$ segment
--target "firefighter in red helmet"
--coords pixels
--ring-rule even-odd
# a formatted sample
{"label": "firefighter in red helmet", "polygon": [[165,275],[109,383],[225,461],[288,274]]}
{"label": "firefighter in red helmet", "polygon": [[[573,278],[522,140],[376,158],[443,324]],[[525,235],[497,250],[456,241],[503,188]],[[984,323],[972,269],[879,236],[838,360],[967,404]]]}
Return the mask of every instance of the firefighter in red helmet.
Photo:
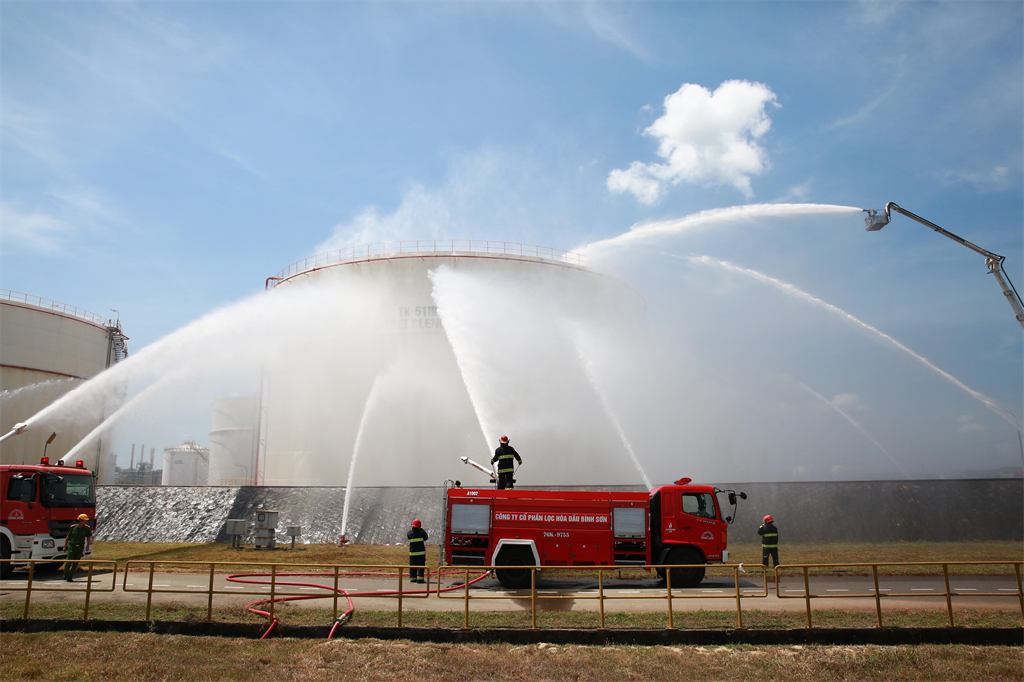
{"label": "firefighter in red helmet", "polygon": [[424,568],[415,568],[416,566],[425,567],[425,542],[428,538],[428,534],[422,529],[422,524],[420,519],[414,519],[407,534],[409,546],[410,581],[413,583],[426,583],[424,576],[425,572]]}
{"label": "firefighter in red helmet", "polygon": [[763,565],[769,567],[769,558],[773,559],[775,567],[779,565],[778,546],[778,532],[773,518],[770,514],[763,517],[763,523],[759,528],[758,533],[762,538],[762,551]]}
{"label": "firefighter in red helmet", "polygon": [[520,464],[522,463],[521,458],[514,448],[509,445],[509,438],[503,434],[500,439],[500,443],[491,461],[498,464],[498,479],[497,488],[500,490],[507,489],[511,490],[514,489],[514,467],[512,462],[513,458]]}

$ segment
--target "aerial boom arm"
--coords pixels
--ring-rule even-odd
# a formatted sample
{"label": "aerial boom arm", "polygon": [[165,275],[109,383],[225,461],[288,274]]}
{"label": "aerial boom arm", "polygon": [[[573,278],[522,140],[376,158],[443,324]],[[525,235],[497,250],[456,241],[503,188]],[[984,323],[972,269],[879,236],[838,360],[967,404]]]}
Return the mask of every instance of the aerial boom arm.
{"label": "aerial boom arm", "polygon": [[989,251],[899,206],[893,202],[888,202],[884,210],[884,218],[878,216],[876,211],[869,209],[866,224],[868,231],[878,231],[890,221],[892,209],[922,224],[936,232],[960,244],[985,257],[989,272],[994,275],[1011,307],[1018,322],[1024,327],[1024,304],[1005,272],[1003,265],[1005,257]]}

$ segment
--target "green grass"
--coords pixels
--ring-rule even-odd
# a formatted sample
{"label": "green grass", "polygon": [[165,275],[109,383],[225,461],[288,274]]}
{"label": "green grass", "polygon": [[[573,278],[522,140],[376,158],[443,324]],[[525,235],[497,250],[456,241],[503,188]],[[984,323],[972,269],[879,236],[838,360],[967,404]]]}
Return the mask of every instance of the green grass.
{"label": "green grass", "polygon": [[[224,543],[148,543],[96,542],[93,551],[93,559],[116,560],[121,570],[127,560],[160,562],[159,572],[205,572],[209,569],[199,566],[167,565],[174,562],[239,562],[243,565],[217,569],[221,573],[260,568],[268,564],[381,565],[407,565],[408,555],[406,546],[380,545],[351,545],[343,549],[327,544],[299,546],[294,550],[279,548],[275,550],[235,549]],[[1024,561],[1024,543],[1012,542],[914,542],[910,543],[848,543],[783,545],[780,549],[780,558],[784,564],[841,564],[878,562],[979,561]],[[731,562],[757,566],[761,561],[761,549],[757,544],[730,543]],[[1015,575],[1011,566],[960,566],[950,568],[950,575]],[[880,566],[879,575],[942,575],[942,568],[936,566]],[[810,575],[863,575],[869,573],[869,568],[811,568]],[[438,554],[436,546],[428,546],[427,565],[436,570]],[[641,571],[622,569],[623,576],[650,576]],[[594,575],[585,571],[556,571],[562,575]],[[790,569],[785,575],[801,575],[796,569]],[[141,565],[138,570],[149,570]]]}
{"label": "green grass", "polygon": [[769,680],[837,682],[851,680],[1021,680],[1021,647],[921,646],[586,646],[447,644],[372,640],[231,639],[169,635],[77,632],[69,633],[0,634],[0,664],[5,682],[82,680],[137,681],[282,681],[387,680],[398,682],[495,680],[500,681],[547,680],[555,682],[585,682],[601,680],[740,680],[756,682]]}
{"label": "green grass", "polygon": [[[676,611],[673,625],[680,629],[731,629],[738,626],[735,611]],[[743,625],[749,629],[789,629],[807,627],[804,612],[782,612],[751,609],[743,612]],[[1020,611],[988,611],[959,609],[954,612],[955,625],[959,627],[1020,627],[1022,623]],[[888,627],[947,627],[948,621],[945,610],[883,610],[883,624]],[[812,611],[813,626],[823,628],[876,627],[875,611],[848,611],[832,609]],[[547,629],[592,629],[600,627],[599,613],[586,611],[537,612],[537,627]],[[669,626],[667,612],[606,612],[605,627],[619,629],[661,629]],[[461,611],[418,611],[404,610],[402,626],[413,627],[458,629],[463,627],[465,617]],[[470,612],[470,627],[479,629],[500,628],[530,628],[532,623],[530,610],[510,612]],[[308,626],[329,625],[334,618],[331,608],[310,609],[282,603],[275,606],[275,614],[283,624]],[[152,605],[151,619],[161,621],[201,622],[206,620],[207,611],[205,607],[169,603]],[[95,620],[144,620],[145,604],[92,604],[88,615]],[[30,619],[82,619],[83,605],[52,602],[39,602],[31,605]],[[267,623],[266,617],[253,615],[241,607],[214,607],[211,620],[222,623]],[[361,626],[397,627],[397,611],[356,610],[352,623]],[[0,603],[0,616],[3,620],[20,619],[23,614],[23,602]],[[339,615],[348,606],[344,600],[339,600]]]}

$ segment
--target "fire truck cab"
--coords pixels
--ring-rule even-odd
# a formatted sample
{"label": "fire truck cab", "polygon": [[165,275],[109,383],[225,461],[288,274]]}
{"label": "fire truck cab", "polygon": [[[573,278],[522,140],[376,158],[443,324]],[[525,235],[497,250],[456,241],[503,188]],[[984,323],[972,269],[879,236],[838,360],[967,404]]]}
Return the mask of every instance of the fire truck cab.
{"label": "fire truck cab", "polygon": [[[57,562],[66,558],[65,539],[70,528],[83,513],[90,517],[89,525],[95,530],[95,486],[93,474],[78,460],[74,466],[65,466],[62,461],[52,466],[45,456],[39,465],[0,465],[0,557],[14,561],[0,563],[1,576],[7,578],[17,565],[18,560],[51,560]],[[91,557],[91,541],[87,546],[83,558]]]}
{"label": "fire truck cab", "polygon": [[[698,586],[705,574],[704,564],[728,562],[727,529],[730,518],[723,518],[716,493],[723,492],[709,486],[689,485],[690,479],[684,478],[671,485],[656,487],[648,493],[638,492],[465,489],[447,488],[445,500],[445,533],[441,561],[454,565],[506,566],[693,565],[689,567],[672,569],[672,586]],[[530,586],[530,570],[503,567],[495,573],[505,587],[521,588]]]}

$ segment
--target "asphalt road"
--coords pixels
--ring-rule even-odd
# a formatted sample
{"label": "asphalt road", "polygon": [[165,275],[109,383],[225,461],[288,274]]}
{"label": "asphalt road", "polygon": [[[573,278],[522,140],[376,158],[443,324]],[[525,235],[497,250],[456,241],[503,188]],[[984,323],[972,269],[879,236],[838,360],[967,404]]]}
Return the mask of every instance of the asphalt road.
{"label": "asphalt road", "polygon": [[[1017,610],[1021,608],[1015,577],[973,576],[949,578],[954,607],[988,610]],[[873,610],[875,606],[872,577],[826,577],[809,578],[813,609]],[[943,577],[879,577],[883,608],[946,609]],[[766,594],[762,577],[746,575],[739,579],[743,610],[804,611],[805,606],[803,577],[783,578],[778,588],[770,580]],[[599,589],[597,579],[543,577],[537,579],[538,610],[598,610]],[[603,586],[606,611],[662,611],[667,594],[664,584],[656,580],[629,580],[606,576]],[[673,610],[734,610],[736,599],[732,577],[708,577],[697,588],[673,589]],[[210,576],[199,574],[157,573],[153,574],[154,604],[173,602],[206,607]],[[100,574],[93,577],[91,603],[146,603],[149,573],[116,574]],[[506,590],[491,576],[470,585],[471,611],[517,611],[531,608],[530,590]],[[320,597],[293,601],[292,606],[312,608],[331,607],[334,576],[278,576],[274,596]],[[461,578],[442,578],[442,595],[424,593],[423,586],[403,581],[403,610],[462,610],[465,592]],[[355,598],[357,609],[397,610],[397,596],[385,594],[397,590],[398,578],[340,576],[338,587],[361,594]],[[246,577],[251,583],[228,580],[228,575],[215,575],[213,581],[215,606],[241,605],[271,597],[270,575]],[[74,583],[67,583],[57,570],[37,573],[33,583],[31,601],[83,603],[87,586],[84,571]],[[15,573],[12,579],[0,581],[0,602],[24,602],[27,574]]]}

